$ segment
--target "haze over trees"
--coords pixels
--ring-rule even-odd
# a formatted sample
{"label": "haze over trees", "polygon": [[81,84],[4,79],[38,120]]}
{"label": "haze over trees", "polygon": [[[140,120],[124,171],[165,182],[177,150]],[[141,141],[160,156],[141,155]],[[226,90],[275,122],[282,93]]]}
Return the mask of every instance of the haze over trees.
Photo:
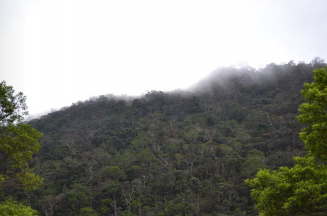
{"label": "haze over trees", "polygon": [[[327,67],[323,60],[316,58],[310,63],[301,63],[270,64],[259,70],[247,67],[241,68],[222,68],[194,86],[192,90],[175,92],[150,91],[144,96],[130,100],[126,100],[104,95],[82,102],[75,103],[70,106],[28,122],[32,126],[45,135],[40,139],[41,149],[28,165],[45,181],[35,191],[25,190],[19,187],[13,187],[9,193],[2,191],[2,200],[10,198],[24,203],[39,211],[43,215],[113,215],[117,216],[136,215],[189,215],[255,215],[259,213],[255,206],[256,202],[251,196],[251,189],[244,180],[254,178],[259,169],[279,170],[279,168],[293,170],[298,166],[306,167],[319,166],[307,153],[299,136],[300,129],[304,127],[297,119],[299,106],[305,101],[300,93],[304,83],[311,83],[313,79],[312,70]],[[305,161],[297,160],[294,167],[293,156],[301,156]],[[258,209],[262,211],[258,202]]]}

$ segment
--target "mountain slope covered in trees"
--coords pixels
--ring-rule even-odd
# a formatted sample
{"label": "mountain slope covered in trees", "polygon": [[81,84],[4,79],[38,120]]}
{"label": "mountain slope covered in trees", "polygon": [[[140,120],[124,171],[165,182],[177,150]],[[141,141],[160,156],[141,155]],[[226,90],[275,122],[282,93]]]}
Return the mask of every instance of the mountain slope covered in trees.
{"label": "mountain slope covered in trees", "polygon": [[297,122],[298,108],[303,101],[300,91],[304,83],[312,81],[312,72],[315,68],[327,66],[321,60],[316,59],[309,64],[289,62],[281,65],[271,64],[260,70],[249,68],[222,68],[197,84],[189,92],[170,92],[152,91],[141,97],[131,100],[125,100],[110,96],[102,96],[78,103],[28,122],[45,135],[40,141],[42,148],[30,165],[38,175],[44,178],[44,184],[33,192],[27,192],[15,187],[8,189],[3,193],[10,193],[15,199],[24,201],[45,215],[163,215],[255,215],[254,201],[250,195],[250,190],[243,179],[252,178],[259,169],[266,168],[276,169],[281,166],[293,166],[292,156],[306,155],[298,135],[302,125]]}

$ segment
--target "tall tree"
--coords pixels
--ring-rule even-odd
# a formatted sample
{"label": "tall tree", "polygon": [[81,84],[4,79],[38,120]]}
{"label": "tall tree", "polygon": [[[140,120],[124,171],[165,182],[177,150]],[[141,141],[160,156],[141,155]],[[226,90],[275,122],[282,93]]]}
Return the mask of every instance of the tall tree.
{"label": "tall tree", "polygon": [[[18,94],[14,94],[14,90],[12,86],[7,86],[5,81],[0,83],[0,190],[6,195],[6,189],[14,185],[23,187],[23,189],[36,189],[36,187],[42,183],[42,179],[38,176],[33,174],[28,164],[27,160],[31,159],[33,154],[38,152],[41,149],[38,140],[44,135],[31,126],[23,123],[23,116],[27,114],[26,110],[27,108],[25,101],[26,97],[20,91]],[[4,213],[6,208],[13,207],[14,205],[2,204],[1,212]]]}

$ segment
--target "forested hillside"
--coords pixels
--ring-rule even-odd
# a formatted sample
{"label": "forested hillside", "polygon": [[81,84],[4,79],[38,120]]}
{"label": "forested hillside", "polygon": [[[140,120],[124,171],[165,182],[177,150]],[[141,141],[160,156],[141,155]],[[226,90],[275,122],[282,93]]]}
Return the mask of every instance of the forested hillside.
{"label": "forested hillside", "polygon": [[293,166],[292,157],[306,154],[298,134],[302,126],[297,120],[298,108],[303,101],[300,91],[304,83],[312,81],[312,71],[318,67],[327,67],[319,58],[308,64],[291,62],[279,65],[271,64],[260,70],[249,68],[222,68],[213,73],[187,91],[170,92],[152,91],[139,98],[126,100],[104,95],[82,102],[78,102],[29,122],[35,128],[45,135],[40,140],[41,150],[31,162],[30,167],[34,168],[35,173],[44,179],[44,184],[33,192],[24,191],[15,186],[7,188],[2,192],[24,202],[45,215],[112,215],[119,216],[142,215],[146,216],[205,215],[255,215],[254,201],[250,195],[250,188],[245,184],[244,179],[253,178],[258,169],[265,168],[276,169],[281,166]]}

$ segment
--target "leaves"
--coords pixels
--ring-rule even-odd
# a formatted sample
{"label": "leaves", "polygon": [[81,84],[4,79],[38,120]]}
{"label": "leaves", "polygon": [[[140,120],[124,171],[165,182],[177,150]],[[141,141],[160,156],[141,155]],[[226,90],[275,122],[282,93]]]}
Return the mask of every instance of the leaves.
{"label": "leaves", "polygon": [[[7,188],[18,186],[25,190],[35,190],[44,180],[38,176],[33,174],[33,170],[30,169],[28,161],[32,159],[32,155],[38,152],[41,147],[38,140],[44,135],[31,126],[26,124],[22,124],[23,116],[27,114],[27,107],[25,103],[26,97],[20,92],[14,96],[14,90],[12,86],[7,86],[5,81],[0,83],[0,168],[0,187],[3,197],[12,191]],[[0,206],[0,215],[37,215],[37,211],[11,200],[8,200]]]}
{"label": "leaves", "polygon": [[22,92],[17,93],[15,96],[14,92],[15,92],[12,86],[7,86],[6,82],[2,81],[0,84],[0,127],[7,125],[9,125],[15,122],[18,123],[22,122],[23,118],[23,116],[28,114],[27,109],[27,107],[25,103],[26,99]]}
{"label": "leaves", "polygon": [[327,124],[327,69],[322,69],[314,70],[314,81],[310,84],[306,83],[303,90],[301,92],[304,96],[307,102],[302,104],[299,110],[301,114],[298,117],[299,122],[304,124],[309,125],[301,131],[300,136],[306,146],[307,150],[323,161],[327,161]]}
{"label": "leaves", "polygon": [[292,168],[282,167],[277,170],[279,171],[262,170],[258,172],[255,179],[246,181],[253,189],[251,194],[258,202],[256,205],[260,212],[267,216],[274,215],[292,215],[300,212],[304,214],[306,213],[323,211],[326,207],[327,190],[327,167],[323,165],[317,165],[315,161],[314,157],[296,157],[294,158],[296,165]]}
{"label": "leaves", "polygon": [[261,170],[257,173],[256,178],[245,180],[252,189],[251,195],[258,201],[256,206],[262,214],[266,216],[279,215],[295,215],[301,213],[301,215],[313,215],[324,214],[327,207],[327,165],[323,162],[327,162],[327,141],[326,137],[327,131],[327,68],[324,69],[318,69],[314,71],[314,82],[304,84],[304,88],[301,92],[304,96],[307,102],[302,104],[299,110],[300,112],[298,119],[301,123],[309,125],[305,128],[301,130],[300,137],[309,153],[306,157],[294,157],[295,166],[291,168],[285,167],[280,167],[277,171]]}
{"label": "leaves", "polygon": [[38,140],[44,135],[29,125],[23,124],[16,125],[11,125],[0,128],[0,165],[6,168],[4,174],[5,178],[16,178],[22,184],[24,188],[29,189],[35,189],[43,180],[37,176],[34,176],[29,169],[27,160],[31,160],[33,154],[38,152],[41,147]]}
{"label": "leaves", "polygon": [[0,215],[6,215],[25,216],[35,216],[39,215],[38,212],[39,211],[33,210],[30,206],[26,206],[20,203],[18,203],[12,200],[8,200],[0,204]]}

